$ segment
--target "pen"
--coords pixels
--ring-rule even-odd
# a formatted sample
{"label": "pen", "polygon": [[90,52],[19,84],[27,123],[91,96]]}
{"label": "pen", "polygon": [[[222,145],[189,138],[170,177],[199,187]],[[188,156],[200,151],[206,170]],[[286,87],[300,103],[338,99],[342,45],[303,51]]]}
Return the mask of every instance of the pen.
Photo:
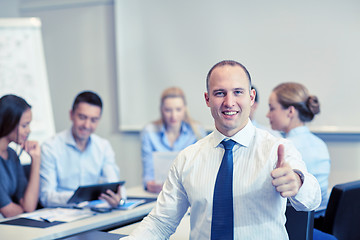
{"label": "pen", "polygon": [[39,218],[45,222],[50,223],[52,222],[48,219],[43,217],[42,217]]}

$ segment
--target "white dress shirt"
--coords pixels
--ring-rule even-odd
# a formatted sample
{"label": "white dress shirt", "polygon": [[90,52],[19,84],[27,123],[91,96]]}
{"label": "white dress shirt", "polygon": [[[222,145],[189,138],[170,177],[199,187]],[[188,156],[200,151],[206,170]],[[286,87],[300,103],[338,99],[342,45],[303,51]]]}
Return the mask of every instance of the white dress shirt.
{"label": "white dress shirt", "polygon": [[[288,239],[285,223],[286,198],[281,197],[272,184],[271,171],[276,167],[277,159],[277,149],[279,144],[285,144],[285,160],[295,169],[299,169],[305,176],[304,182],[297,195],[289,200],[297,210],[313,210],[319,206],[321,199],[320,187],[316,179],[308,173],[300,154],[288,140],[275,137],[266,131],[254,127],[250,120],[245,127],[231,138],[239,144],[234,145],[233,154],[234,163],[233,182],[234,216],[234,239]],[[197,240],[210,239],[212,214],[213,192],[217,174],[224,152],[224,148],[220,143],[226,137],[216,130],[214,132],[180,152],[171,169],[162,191],[159,196],[156,205],[149,215],[141,222],[139,227],[132,232],[131,236],[124,239],[166,239],[175,232],[176,228],[189,206],[191,208],[190,219],[191,226],[190,239]]]}

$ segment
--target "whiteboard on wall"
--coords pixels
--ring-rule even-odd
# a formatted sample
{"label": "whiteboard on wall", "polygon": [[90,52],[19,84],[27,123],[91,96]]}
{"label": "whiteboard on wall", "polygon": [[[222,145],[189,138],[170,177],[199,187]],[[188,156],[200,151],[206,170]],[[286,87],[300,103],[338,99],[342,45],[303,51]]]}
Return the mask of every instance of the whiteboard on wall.
{"label": "whiteboard on wall", "polygon": [[260,103],[256,116],[258,123],[269,125],[266,116],[268,109],[268,96],[278,83],[291,81],[303,83],[309,89],[310,93],[318,96],[321,104],[321,112],[310,125],[313,130],[321,132],[360,132],[360,113],[356,106],[360,99],[360,72],[358,68],[360,61],[360,1],[347,1],[327,0],[294,2],[283,0],[268,1],[264,0],[250,1],[225,0],[220,2],[213,0],[183,1],[147,0],[115,0],[119,112],[119,129],[124,130],[139,130],[148,122],[159,118],[159,99],[164,88],[175,85],[184,89],[188,100],[188,105],[191,116],[210,129],[213,125],[213,120],[202,95],[206,91],[205,78],[208,71],[215,63],[224,59],[232,59],[243,63],[248,69],[252,77],[252,81],[259,91]]}
{"label": "whiteboard on wall", "polygon": [[37,18],[0,18],[0,96],[7,94],[14,94],[23,97],[32,107],[32,112],[31,133],[28,139],[36,140],[41,142],[55,134],[55,129],[46,68],[41,31],[41,21]]}

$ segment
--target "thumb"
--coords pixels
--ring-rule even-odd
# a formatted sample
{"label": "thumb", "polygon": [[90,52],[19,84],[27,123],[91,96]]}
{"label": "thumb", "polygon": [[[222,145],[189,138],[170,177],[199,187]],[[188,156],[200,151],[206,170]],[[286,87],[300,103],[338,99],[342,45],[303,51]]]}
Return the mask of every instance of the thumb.
{"label": "thumb", "polygon": [[284,145],[282,144],[281,143],[278,147],[278,159],[277,163],[276,168],[282,167],[285,162],[284,157]]}

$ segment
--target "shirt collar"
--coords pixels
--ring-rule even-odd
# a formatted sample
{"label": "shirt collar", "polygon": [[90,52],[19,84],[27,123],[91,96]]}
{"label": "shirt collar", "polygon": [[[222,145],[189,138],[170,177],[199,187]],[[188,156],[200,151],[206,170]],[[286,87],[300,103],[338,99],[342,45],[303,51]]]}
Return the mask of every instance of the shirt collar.
{"label": "shirt collar", "polygon": [[214,134],[214,139],[213,146],[216,147],[225,139],[231,139],[235,141],[236,143],[241,145],[247,147],[250,145],[251,140],[252,140],[255,133],[255,128],[250,120],[249,120],[245,127],[239,131],[234,135],[232,137],[228,137],[219,132],[215,127]]}
{"label": "shirt collar", "polygon": [[[186,133],[190,131],[190,125],[184,122],[182,122],[180,129],[180,133]],[[162,135],[165,135],[166,130],[165,128],[165,124],[162,124],[160,131]]]}
{"label": "shirt collar", "polygon": [[286,137],[290,137],[298,135],[304,133],[309,133],[310,131],[307,126],[301,126],[297,127],[289,131],[290,132],[286,134]]}
{"label": "shirt collar", "polygon": [[[72,129],[70,129],[72,128],[68,129],[65,135],[65,142],[66,144],[75,148],[78,149],[77,145],[72,133]],[[91,136],[90,134],[89,140],[87,144],[87,146],[89,146],[91,142]]]}

